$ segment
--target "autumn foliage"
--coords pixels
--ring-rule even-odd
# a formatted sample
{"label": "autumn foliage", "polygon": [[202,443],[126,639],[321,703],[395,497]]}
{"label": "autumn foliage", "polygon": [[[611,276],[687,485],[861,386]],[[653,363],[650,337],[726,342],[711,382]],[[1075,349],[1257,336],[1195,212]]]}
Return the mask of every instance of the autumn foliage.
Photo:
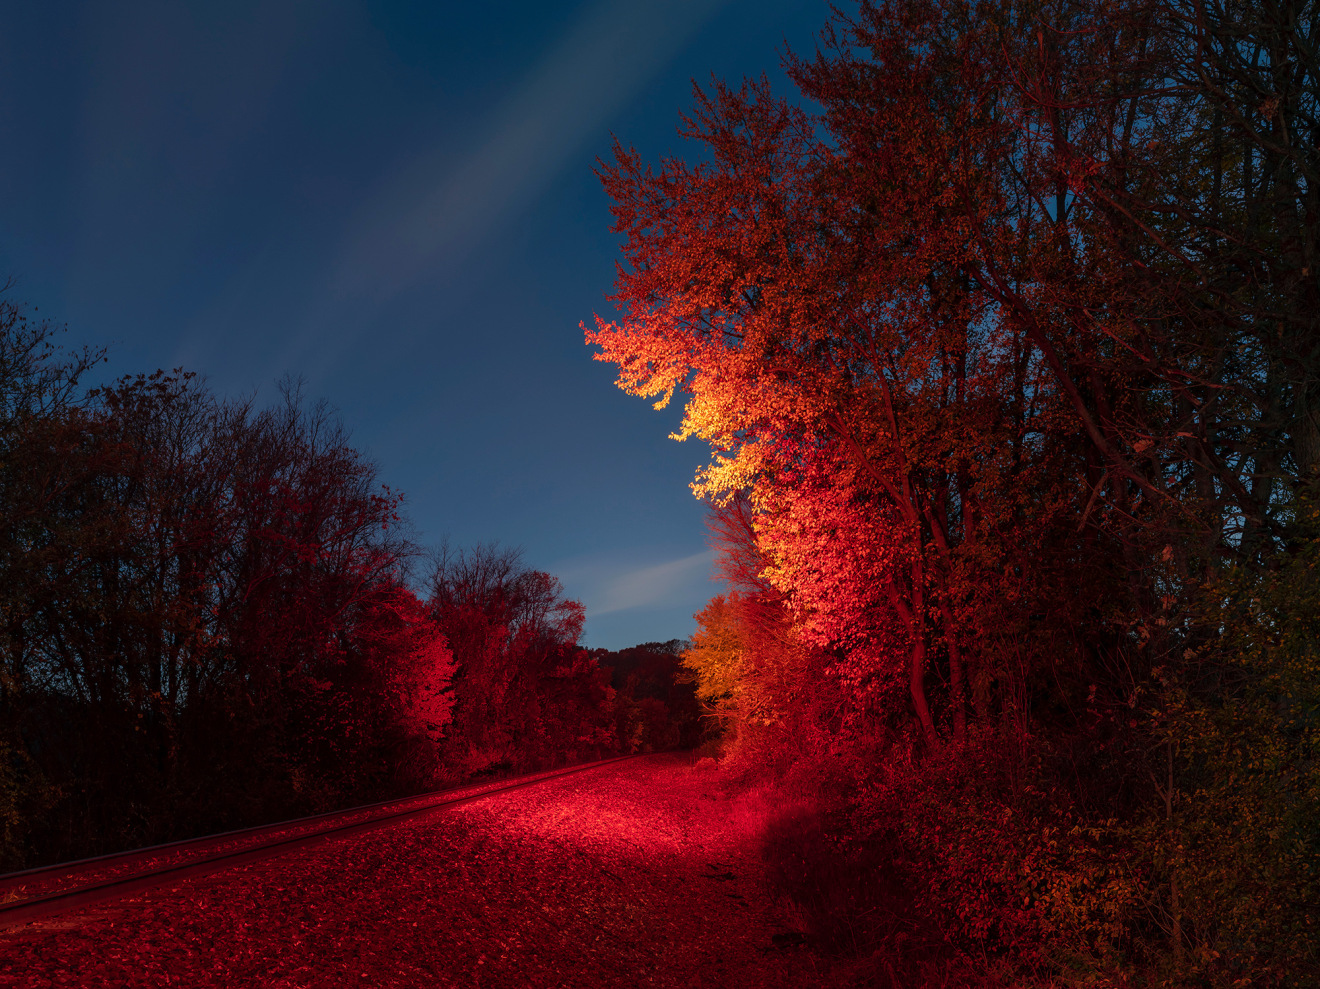
{"label": "autumn foliage", "polygon": [[454,682],[455,726],[448,734],[447,761],[470,774],[534,767],[554,758],[574,760],[596,758],[615,751],[616,739],[612,729],[613,692],[606,673],[579,644],[584,616],[582,604],[565,598],[557,578],[522,566],[518,553],[493,546],[478,546],[468,551],[440,551],[431,580],[430,610],[457,659]]}
{"label": "autumn foliage", "polygon": [[[650,165],[622,145],[600,171],[623,243],[613,319],[586,334],[632,395],[687,403],[677,439],[701,439],[712,451],[692,490],[708,500],[732,591],[703,610],[686,661],[712,714],[728,722],[743,752],[815,781],[840,813],[839,840],[890,847],[918,894],[915,909],[947,950],[1049,972],[1121,979],[1136,966],[1167,978],[1270,983],[1317,972],[1317,802],[1314,638],[1285,631],[1314,610],[1312,508],[1319,465],[1314,230],[1319,125],[1313,5],[1161,2],[866,2],[831,21],[814,56],[785,56],[800,104],[773,93],[765,79],[699,89],[682,129],[699,153]],[[876,951],[901,942],[877,930]]]}
{"label": "autumn foliage", "polygon": [[272,408],[218,399],[190,373],[139,375],[91,390],[84,385],[101,355],[61,350],[53,328],[0,299],[0,871],[238,828],[431,789],[475,777],[678,743],[666,708],[650,711],[655,737],[621,736],[610,670],[579,646],[584,612],[552,576],[524,566],[516,553],[485,547],[439,553],[427,570],[424,553],[406,538],[401,496],[387,488],[326,406],[307,403],[290,383]]}
{"label": "autumn foliage", "polygon": [[399,504],[323,407],[309,407],[288,387],[281,405],[265,410],[217,400],[189,374],[137,376],[88,392],[78,389],[96,356],[61,354],[50,330],[7,302],[0,313],[0,398],[4,403],[0,561],[1,710],[0,853],[8,865],[89,854],[310,812],[422,784],[434,773],[433,736],[450,720],[452,657],[442,634],[404,578],[409,547],[395,535]]}
{"label": "autumn foliage", "polygon": [[618,651],[592,650],[591,657],[608,673],[614,694],[615,731],[623,752],[645,752],[694,749],[719,733],[703,714],[693,679],[682,667],[681,654],[687,643],[682,640],[670,640],[663,643],[651,642]]}

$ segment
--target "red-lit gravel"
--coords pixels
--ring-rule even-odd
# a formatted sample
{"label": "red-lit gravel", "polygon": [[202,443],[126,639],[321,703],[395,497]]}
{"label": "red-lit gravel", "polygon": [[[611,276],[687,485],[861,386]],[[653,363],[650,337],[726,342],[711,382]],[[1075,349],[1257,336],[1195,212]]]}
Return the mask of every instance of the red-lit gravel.
{"label": "red-lit gravel", "polygon": [[[56,867],[14,877],[0,877],[0,903],[37,898],[47,894],[75,889],[112,879],[147,874],[154,870],[202,861],[218,853],[233,853],[260,846],[277,833],[281,837],[317,834],[329,824],[323,817],[311,817],[263,828],[256,828],[166,845],[151,849],[72,864],[64,871]],[[496,780],[393,801],[334,813],[332,825],[336,827],[367,821],[377,817],[435,803],[438,797],[451,801],[507,786],[508,781]],[[519,781],[556,775],[563,770],[550,770],[543,773],[518,776]]]}
{"label": "red-lit gravel", "polygon": [[97,909],[0,933],[0,986],[42,986],[483,987],[825,987],[833,984],[810,953],[794,946],[763,886],[750,821],[743,821],[735,803],[721,798],[710,777],[676,756],[657,756],[601,768],[445,811],[430,818],[156,890]]}

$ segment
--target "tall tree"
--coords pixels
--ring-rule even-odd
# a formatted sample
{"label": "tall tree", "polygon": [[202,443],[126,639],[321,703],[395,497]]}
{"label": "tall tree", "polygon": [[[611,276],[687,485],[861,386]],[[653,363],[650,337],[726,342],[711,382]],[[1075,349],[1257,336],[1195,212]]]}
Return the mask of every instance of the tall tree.
{"label": "tall tree", "polygon": [[[955,904],[956,926],[1027,943],[1051,909],[1052,922],[1100,937],[1106,923],[1148,944],[1157,928],[1181,969],[1192,929],[1178,801],[1223,790],[1207,782],[1191,711],[1234,705],[1242,682],[1277,682],[1265,667],[1227,668],[1212,643],[1228,628],[1217,617],[1216,572],[1266,574],[1309,546],[1310,501],[1315,495],[1316,4],[1211,0],[863,0],[853,14],[837,11],[813,57],[788,56],[802,107],[775,96],[764,79],[697,92],[683,134],[701,145],[696,164],[669,158],[652,167],[619,145],[599,171],[624,240],[613,321],[599,319],[586,340],[617,367],[623,390],[665,403],[681,391],[687,400],[679,438],[706,441],[713,458],[692,487],[750,542],[726,551],[730,572],[781,610],[796,648],[747,647],[747,619],[727,599],[703,613],[703,629],[689,658],[698,671],[731,671],[749,697],[769,656],[782,656],[797,684],[843,686],[837,751],[891,738],[886,760],[913,768],[910,785],[875,771],[869,793],[889,792],[892,826],[928,864],[931,897]],[[1148,872],[1140,888],[1070,916],[1061,891],[1100,885],[1116,814]],[[976,905],[1007,895],[1014,879],[983,856],[997,846],[1004,862],[1050,855],[1072,863],[1054,875],[1055,905],[1013,914]],[[1309,800],[1304,771],[1272,793],[1271,817],[1282,834],[1292,807]],[[1282,727],[1263,747],[1305,765],[1311,742]],[[1063,821],[1105,820],[1047,852]],[[1245,848],[1251,812],[1218,804]]]}

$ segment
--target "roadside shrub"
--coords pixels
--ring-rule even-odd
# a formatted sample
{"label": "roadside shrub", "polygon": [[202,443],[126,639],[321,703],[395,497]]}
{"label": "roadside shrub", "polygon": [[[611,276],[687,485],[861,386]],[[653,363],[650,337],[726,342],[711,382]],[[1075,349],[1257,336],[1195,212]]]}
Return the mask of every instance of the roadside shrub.
{"label": "roadside shrub", "polygon": [[1189,971],[1222,985],[1320,985],[1320,709],[1320,511],[1306,507],[1308,537],[1296,543],[1273,571],[1255,577],[1243,569],[1228,569],[1203,589],[1200,622],[1218,634],[1187,660],[1192,674],[1166,683],[1154,718],[1165,758],[1163,785],[1169,798],[1163,812],[1144,821],[1136,838],[1159,870],[1162,888],[1158,905],[1165,927],[1178,927]]}
{"label": "roadside shrub", "polygon": [[861,794],[849,829],[862,836],[889,835],[896,868],[952,948],[984,958],[1010,953],[1030,965],[1046,964],[1062,946],[1092,966],[1105,966],[1121,948],[1123,926],[1133,910],[1134,894],[1107,857],[1101,832],[1084,824],[1053,789],[1038,760],[1021,764],[998,732],[972,735],[966,744],[920,761],[893,756]]}
{"label": "roadside shrub", "polygon": [[773,888],[795,904],[814,944],[830,953],[857,956],[873,951],[895,923],[907,925],[913,900],[901,883],[893,864],[892,849],[876,843],[848,848],[828,836],[820,812],[801,805],[789,808],[767,821],[761,850]]}
{"label": "roadside shrub", "polygon": [[27,858],[34,821],[41,821],[62,796],[59,789],[46,778],[27,752],[0,739],[0,873],[23,868]]}

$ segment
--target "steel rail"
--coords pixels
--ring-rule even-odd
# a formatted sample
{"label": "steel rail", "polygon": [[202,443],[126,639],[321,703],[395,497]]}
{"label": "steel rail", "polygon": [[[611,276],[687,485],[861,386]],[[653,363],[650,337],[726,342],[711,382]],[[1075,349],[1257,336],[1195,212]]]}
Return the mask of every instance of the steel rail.
{"label": "steel rail", "polygon": [[[527,775],[491,784],[474,784],[250,828],[23,871],[0,876],[0,896],[20,883],[18,897],[0,903],[0,931],[22,926],[47,917],[117,899],[132,892],[181,881],[418,819],[433,812],[640,756],[623,755],[563,769]],[[93,877],[86,883],[21,897],[24,887],[58,878],[77,884],[79,875]],[[163,856],[182,854],[189,858],[152,867]],[[107,869],[129,870],[124,874],[95,878]]]}

